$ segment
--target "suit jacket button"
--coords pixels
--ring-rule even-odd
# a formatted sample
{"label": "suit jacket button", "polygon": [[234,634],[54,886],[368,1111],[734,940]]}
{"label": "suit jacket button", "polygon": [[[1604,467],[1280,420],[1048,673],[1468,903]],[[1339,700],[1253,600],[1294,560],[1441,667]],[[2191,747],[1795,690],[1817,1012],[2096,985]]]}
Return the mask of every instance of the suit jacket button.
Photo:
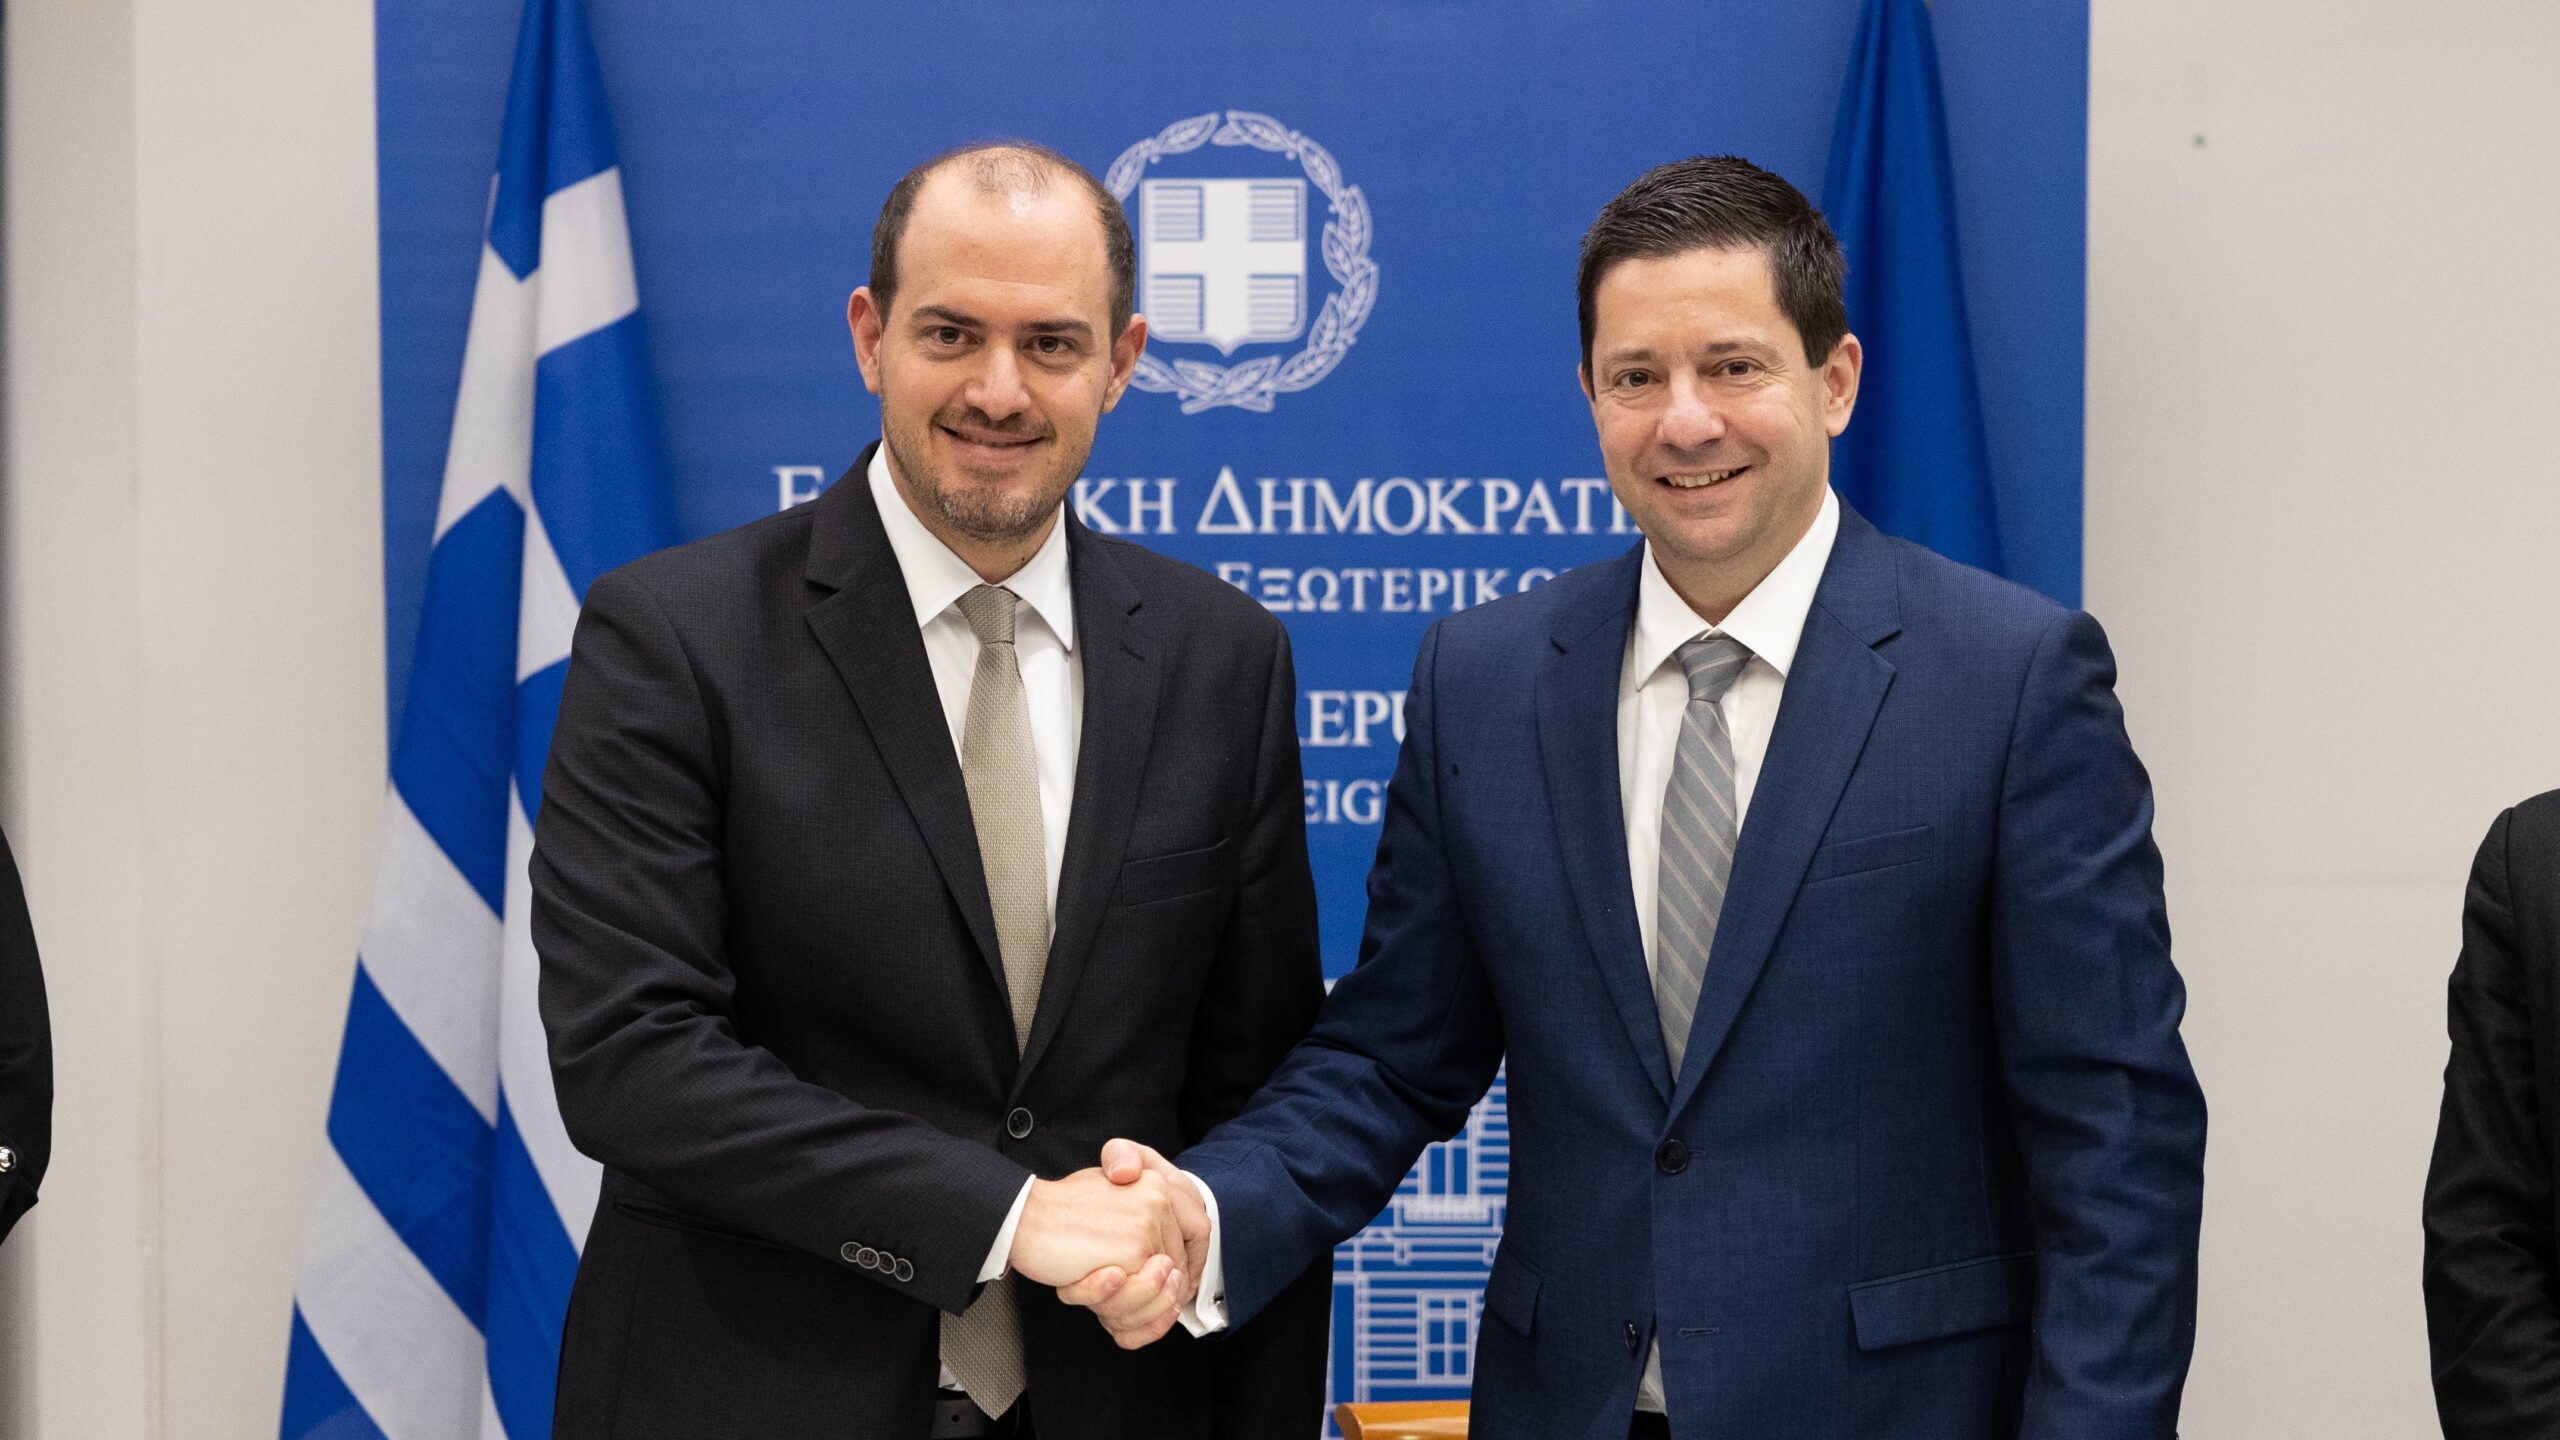
{"label": "suit jacket button", "polygon": [[899,1258],[896,1262],[892,1274],[893,1278],[900,1282],[912,1282],[915,1273],[910,1261],[904,1258]]}
{"label": "suit jacket button", "polygon": [[17,1158],[13,1149],[5,1146],[0,1146],[0,1174],[6,1174],[12,1172],[16,1168]]}
{"label": "suit jacket button", "polygon": [[1006,1118],[1006,1129],[1009,1136],[1016,1140],[1026,1139],[1033,1133],[1035,1122],[1032,1113],[1025,1108],[1017,1107],[1012,1109]]}
{"label": "suit jacket button", "polygon": [[854,1262],[865,1269],[878,1269],[881,1262],[880,1253],[873,1247],[864,1246],[859,1249]]}
{"label": "suit jacket button", "polygon": [[1641,1353],[1642,1339],[1640,1330],[1635,1322],[1629,1321],[1624,1324],[1624,1340],[1631,1355]]}
{"label": "suit jacket button", "polygon": [[1682,1140],[1675,1138],[1663,1141],[1656,1154],[1657,1167],[1663,1175],[1678,1175],[1684,1171],[1691,1159],[1691,1152]]}
{"label": "suit jacket button", "polygon": [[861,1248],[856,1242],[846,1242],[840,1248],[840,1257],[848,1263],[861,1264],[859,1256]]}

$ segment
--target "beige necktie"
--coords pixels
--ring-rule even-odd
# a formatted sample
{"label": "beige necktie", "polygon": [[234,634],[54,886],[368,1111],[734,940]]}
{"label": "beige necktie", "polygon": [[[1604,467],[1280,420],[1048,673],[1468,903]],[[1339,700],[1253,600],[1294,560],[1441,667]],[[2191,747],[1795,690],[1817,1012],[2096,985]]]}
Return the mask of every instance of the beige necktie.
{"label": "beige necktie", "polygon": [[[1018,598],[1006,589],[980,584],[957,601],[980,645],[963,732],[961,760],[1004,970],[1018,1047],[1027,1042],[1045,970],[1051,927],[1047,898],[1045,842],[1037,770],[1015,644]],[[1019,1323],[1010,1274],[987,1285],[964,1315],[942,1317],[941,1357],[980,1410],[999,1417],[1012,1407],[1024,1387]]]}

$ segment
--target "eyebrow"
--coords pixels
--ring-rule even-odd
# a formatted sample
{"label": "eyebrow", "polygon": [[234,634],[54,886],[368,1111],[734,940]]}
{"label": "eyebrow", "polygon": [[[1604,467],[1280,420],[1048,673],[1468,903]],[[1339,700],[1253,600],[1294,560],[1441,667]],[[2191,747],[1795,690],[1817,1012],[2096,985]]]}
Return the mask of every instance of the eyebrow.
{"label": "eyebrow", "polygon": [[[1774,348],[1761,338],[1716,341],[1693,353],[1707,357],[1714,357],[1744,352],[1767,353]],[[1603,366],[1635,362],[1651,362],[1660,358],[1652,347],[1629,347],[1602,352],[1595,361],[1596,365]]]}
{"label": "eyebrow", "polygon": [[[919,323],[951,324],[981,330],[989,328],[983,320],[946,306],[930,304],[919,306],[913,314]],[[1057,334],[1089,338],[1093,332],[1088,322],[1071,318],[1028,320],[1021,328],[1030,334]]]}

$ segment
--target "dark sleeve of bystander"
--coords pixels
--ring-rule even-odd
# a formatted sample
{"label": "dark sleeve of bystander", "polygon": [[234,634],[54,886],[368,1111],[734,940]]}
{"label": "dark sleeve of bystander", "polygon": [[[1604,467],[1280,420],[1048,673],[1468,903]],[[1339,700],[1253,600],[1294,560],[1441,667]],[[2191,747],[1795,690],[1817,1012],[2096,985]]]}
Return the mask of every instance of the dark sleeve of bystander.
{"label": "dark sleeve of bystander", "polygon": [[33,931],[19,875],[4,836],[0,838],[0,1240],[4,1240],[21,1215],[34,1204],[48,1158],[53,1084],[48,1012]]}
{"label": "dark sleeve of bystander", "polygon": [[2462,949],[2450,983],[2450,1048],[2439,1129],[2424,1198],[2424,1287],[2439,1415],[2448,1440],[2493,1440],[2560,1433],[2560,1241],[2555,1238],[2553,1135],[2560,1092],[2560,1015],[2554,1015],[2555,982],[2560,982],[2560,791],[2527,801],[2499,817],[2478,854],[2465,899]]}

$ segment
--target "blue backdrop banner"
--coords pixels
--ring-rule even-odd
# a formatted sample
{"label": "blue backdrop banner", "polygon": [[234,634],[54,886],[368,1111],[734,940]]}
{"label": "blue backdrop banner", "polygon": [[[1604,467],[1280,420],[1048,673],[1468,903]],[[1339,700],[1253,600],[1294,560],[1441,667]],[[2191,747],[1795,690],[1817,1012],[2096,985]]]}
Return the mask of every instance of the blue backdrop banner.
{"label": "blue backdrop banner", "polygon": [[[1974,517],[1977,558],[2068,603],[2079,593],[2086,5],[2045,0],[1939,0],[1933,56],[1921,0],[1596,8],[1498,0],[1469,7],[1332,1],[1226,12],[1148,0],[1108,5],[1011,0],[950,9],[590,0],[590,21],[615,135],[680,538],[699,536],[814,497],[876,432],[843,324],[845,297],[866,276],[869,227],[894,178],[933,151],[988,135],[1025,135],[1080,159],[1122,196],[1140,238],[1141,297],[1154,332],[1138,385],[1104,424],[1073,504],[1086,522],[1207,567],[1282,615],[1297,644],[1300,729],[1328,974],[1350,966],[1414,645],[1431,620],[1626,549],[1637,537],[1610,497],[1576,377],[1575,247],[1602,202],[1649,165],[1699,152],[1744,154],[1840,208],[1855,267],[1851,319],[1896,403],[1857,417],[1859,504],[1889,493]],[[388,645],[394,716],[408,696],[482,243],[507,255],[490,203],[521,0],[377,0]],[[1508,1171],[1499,1086],[1465,1133],[1426,1158],[1380,1225],[1337,1257],[1336,1399],[1463,1394]]]}

